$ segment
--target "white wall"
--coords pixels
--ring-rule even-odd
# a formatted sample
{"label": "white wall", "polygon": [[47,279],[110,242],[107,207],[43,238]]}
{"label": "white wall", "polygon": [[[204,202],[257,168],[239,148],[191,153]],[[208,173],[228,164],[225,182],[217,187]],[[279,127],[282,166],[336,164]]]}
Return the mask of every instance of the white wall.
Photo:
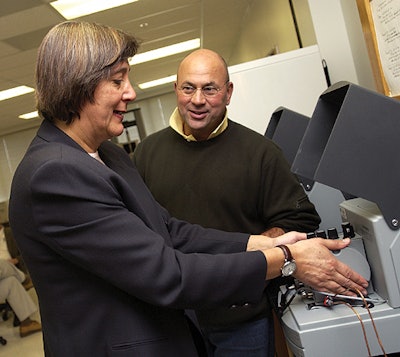
{"label": "white wall", "polygon": [[12,177],[28,146],[36,133],[37,129],[35,128],[0,137],[0,202],[7,201],[9,196]]}
{"label": "white wall", "polygon": [[363,35],[357,7],[356,0],[308,0],[317,40],[321,55],[327,62],[332,84],[344,80],[375,90],[375,86],[371,67],[369,62],[367,49]]}
{"label": "white wall", "polygon": [[376,89],[372,70],[367,48],[357,7],[356,0],[348,1],[350,0],[340,0],[342,7],[341,11],[343,15],[351,50],[355,65],[355,69],[359,85],[372,90]]}
{"label": "white wall", "polygon": [[318,47],[316,45],[308,47],[229,67],[230,78],[234,85],[233,95],[228,110],[229,118],[246,126],[260,133],[264,134],[272,114],[277,108],[282,106],[307,116],[311,116],[320,95],[327,87]]}
{"label": "white wall", "polygon": [[[300,48],[299,44],[289,2],[290,1],[264,0],[253,1],[248,12],[243,15],[243,19],[242,30],[239,35],[237,41],[236,46],[230,57],[226,59],[229,64],[233,65],[265,57],[272,50],[276,50],[276,53],[282,53]],[[295,10],[298,27],[301,33],[301,39],[303,47],[305,47],[316,44],[316,39],[308,5],[307,0],[293,0],[292,2]]]}
{"label": "white wall", "polygon": [[143,124],[145,131],[146,136],[154,132],[161,130],[169,125],[169,119],[170,115],[176,106],[176,100],[175,93],[173,90],[173,84],[171,84],[171,92],[155,97],[149,98],[142,100],[136,101],[129,105],[129,109],[137,108],[141,108],[141,115],[143,120]]}

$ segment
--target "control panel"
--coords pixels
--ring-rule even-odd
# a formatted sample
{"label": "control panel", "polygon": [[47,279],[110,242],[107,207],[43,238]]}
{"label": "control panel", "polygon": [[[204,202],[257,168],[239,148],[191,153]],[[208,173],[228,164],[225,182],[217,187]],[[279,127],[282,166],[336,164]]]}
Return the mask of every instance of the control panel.
{"label": "control panel", "polygon": [[337,295],[316,291],[298,282],[294,284],[281,286],[279,298],[282,324],[287,341],[295,356],[369,356],[379,356],[400,351],[400,345],[396,332],[400,327],[400,232],[392,230],[388,227],[377,206],[369,201],[359,198],[343,201],[339,207],[343,222],[341,228],[333,228],[309,233],[308,238],[320,237],[328,239],[342,239],[347,236],[352,242],[347,248],[331,253],[369,281],[368,296],[349,297],[345,295]]}

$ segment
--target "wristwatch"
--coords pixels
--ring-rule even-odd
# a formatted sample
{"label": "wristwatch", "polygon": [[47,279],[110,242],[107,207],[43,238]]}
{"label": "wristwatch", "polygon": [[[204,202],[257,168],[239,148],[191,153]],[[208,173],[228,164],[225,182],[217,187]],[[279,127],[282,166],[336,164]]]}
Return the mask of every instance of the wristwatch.
{"label": "wristwatch", "polygon": [[281,269],[282,275],[282,276],[286,277],[290,276],[296,271],[297,267],[295,260],[293,258],[291,253],[289,249],[286,245],[279,245],[276,247],[279,247],[283,252],[285,257],[285,261]]}

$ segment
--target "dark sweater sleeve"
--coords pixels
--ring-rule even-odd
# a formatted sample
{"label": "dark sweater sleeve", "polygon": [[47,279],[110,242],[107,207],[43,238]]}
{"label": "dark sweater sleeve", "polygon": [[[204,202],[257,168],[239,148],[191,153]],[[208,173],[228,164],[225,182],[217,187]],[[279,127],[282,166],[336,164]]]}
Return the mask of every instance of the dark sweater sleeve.
{"label": "dark sweater sleeve", "polygon": [[303,232],[308,232],[317,229],[320,222],[320,218],[314,206],[310,201],[308,197],[296,176],[290,170],[290,168],[280,149],[276,147],[273,154],[269,156],[263,174],[266,176],[262,179],[264,183],[264,193],[263,210],[266,223],[266,229],[274,227],[279,227],[286,231],[296,230]]}

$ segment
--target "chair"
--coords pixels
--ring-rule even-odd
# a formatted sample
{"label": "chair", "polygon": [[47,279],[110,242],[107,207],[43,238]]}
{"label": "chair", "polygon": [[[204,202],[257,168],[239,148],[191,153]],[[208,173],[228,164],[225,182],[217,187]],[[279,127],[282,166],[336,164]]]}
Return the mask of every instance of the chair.
{"label": "chair", "polygon": [[[2,314],[3,321],[4,320],[5,322],[8,318],[8,311],[9,305],[7,303],[4,303],[0,304],[0,311],[4,312]],[[0,344],[2,345],[6,345],[8,341],[1,336],[0,336]]]}
{"label": "chair", "polygon": [[[10,305],[6,302],[2,303],[0,303],[0,311],[3,321],[7,321],[10,316],[10,313],[13,313],[13,311]],[[13,325],[15,327],[20,325],[20,322],[18,318],[14,312],[14,316]],[[6,345],[8,341],[1,336],[0,336],[0,344],[2,345]]]}
{"label": "chair", "polygon": [[[0,303],[0,312],[2,312],[2,317],[3,321],[7,321],[9,317],[10,313],[13,313],[13,311],[11,307],[8,303],[9,302],[3,302],[5,303]],[[20,322],[18,318],[14,312],[14,315],[13,326],[16,327],[20,325]]]}

